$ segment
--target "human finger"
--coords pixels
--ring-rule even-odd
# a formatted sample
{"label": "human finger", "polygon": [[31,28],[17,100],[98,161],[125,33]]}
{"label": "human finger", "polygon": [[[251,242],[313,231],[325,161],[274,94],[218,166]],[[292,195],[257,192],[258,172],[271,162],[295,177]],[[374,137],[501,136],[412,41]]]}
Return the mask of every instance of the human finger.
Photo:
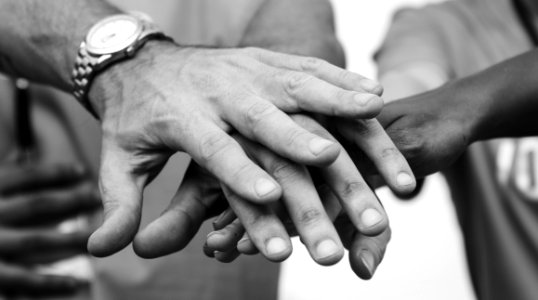
{"label": "human finger", "polygon": [[167,208],[163,212],[160,217],[153,221],[136,236],[133,245],[135,252],[140,256],[146,258],[153,258],[162,256],[176,252],[184,248],[190,241],[198,231],[203,222],[208,218],[224,209],[225,202],[223,198],[218,182],[203,171],[195,163],[191,162],[182,182]]}
{"label": "human finger", "polygon": [[101,226],[93,233],[88,242],[88,249],[91,254],[98,257],[102,257],[110,255],[124,248],[132,241],[139,227],[141,215],[142,198],[143,188],[147,179],[147,174],[138,174],[134,169],[130,162],[131,156],[119,147],[106,139],[103,141],[99,183],[100,192],[104,211],[104,220]]}
{"label": "human finger", "polygon": [[239,219],[235,219],[234,221],[222,228],[209,234],[208,235],[206,240],[207,246],[217,251],[226,252],[236,248],[238,242],[243,236],[245,232],[244,228],[240,222]]}
{"label": "human finger", "polygon": [[248,96],[235,98],[234,105],[228,105],[223,108],[230,122],[235,129],[248,138],[257,141],[282,156],[299,163],[310,165],[323,165],[332,162],[338,154],[340,149],[338,145],[331,141],[322,138],[313,134],[299,126],[285,113],[267,100],[255,96],[248,95]]}
{"label": "human finger", "polygon": [[[247,149],[248,153],[258,161],[262,167],[268,171],[279,183],[283,189],[283,195],[282,200],[288,214],[298,233],[313,259],[318,263],[324,265],[330,265],[339,261],[344,254],[343,247],[339,239],[338,235],[324,209],[307,169],[303,166],[298,165],[278,156],[261,146],[238,136],[237,138],[241,145]],[[249,233],[250,239],[255,238]],[[240,212],[235,212],[238,216]]]}
{"label": "human finger", "polygon": [[237,257],[239,257],[241,253],[234,247],[234,248],[230,250],[225,252],[215,251],[214,254],[215,259],[216,259],[221,262],[225,263],[229,263],[234,261]]}
{"label": "human finger", "polygon": [[192,128],[197,128],[196,134],[180,141],[177,136],[172,132],[169,133],[166,142],[172,149],[182,149],[181,145],[184,145],[184,150],[191,155],[196,162],[219,180],[228,186],[236,193],[242,197],[251,201],[265,203],[278,200],[281,194],[281,189],[274,179],[248,158],[244,151],[237,142],[215,124],[210,122],[200,122],[192,124]]}
{"label": "human finger", "polygon": [[353,91],[362,91],[375,94],[380,96],[383,92],[382,86],[377,82],[361,75],[341,68],[327,62],[328,61],[313,57],[306,57],[274,52],[261,49],[256,52],[260,60],[272,66],[286,69],[308,73],[341,88]]}
{"label": "human finger", "polygon": [[[358,230],[365,235],[376,235],[383,231],[388,225],[388,218],[382,206],[374,192],[367,183],[355,166],[346,151],[342,151],[336,161],[330,165],[319,170],[323,179],[325,184],[331,189],[338,198],[344,210]],[[320,125],[312,119],[306,116],[296,115],[294,120],[306,128],[320,135],[324,135],[328,138],[334,138]]]}
{"label": "human finger", "polygon": [[219,230],[223,228],[227,225],[233,222],[236,218],[236,216],[232,209],[228,207],[225,211],[224,211],[214,220],[212,224],[214,230]]}
{"label": "human finger", "polygon": [[384,256],[386,249],[391,237],[391,230],[389,226],[387,229],[377,236],[366,236],[356,232],[354,238],[351,248],[349,250],[349,259],[352,270],[362,279],[371,279],[376,271]]}
{"label": "human finger", "polygon": [[253,242],[262,254],[268,259],[272,261],[282,261],[288,257],[292,251],[292,246],[288,235],[284,227],[278,218],[267,205],[261,205],[253,203],[241,198],[227,187],[223,185],[222,188],[230,205],[235,212],[251,238]]}
{"label": "human finger", "polygon": [[416,181],[412,171],[407,161],[384,130],[377,120],[371,119],[369,120],[338,120],[337,125],[338,131],[349,141],[353,143],[367,155],[387,184],[395,193],[404,195],[412,192],[416,186]]}
{"label": "human finger", "polygon": [[259,253],[259,251],[254,244],[246,232],[241,239],[237,244],[237,249],[241,254],[250,255],[254,255]]}

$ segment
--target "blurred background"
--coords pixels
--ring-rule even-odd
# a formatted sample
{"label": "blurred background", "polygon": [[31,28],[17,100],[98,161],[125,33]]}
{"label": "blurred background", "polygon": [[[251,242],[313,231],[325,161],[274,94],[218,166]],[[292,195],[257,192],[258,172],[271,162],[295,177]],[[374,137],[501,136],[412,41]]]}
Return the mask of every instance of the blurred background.
{"label": "blurred background", "polygon": [[[351,270],[346,257],[334,267],[322,267],[315,264],[298,240],[294,241],[294,253],[283,265],[281,272],[279,296],[280,300],[323,299],[439,299],[474,299],[467,268],[462,240],[456,218],[445,181],[440,175],[434,175],[427,180],[422,192],[416,199],[407,202],[396,199],[387,189],[381,189],[378,194],[389,215],[393,232],[392,239],[383,262],[378,269],[373,279],[369,281],[363,281],[357,278]],[[336,15],[337,31],[346,51],[349,69],[372,78],[377,76],[371,57],[381,42],[393,13],[402,6],[418,6],[428,3],[441,1],[412,0],[356,1],[348,0],[332,0]]]}

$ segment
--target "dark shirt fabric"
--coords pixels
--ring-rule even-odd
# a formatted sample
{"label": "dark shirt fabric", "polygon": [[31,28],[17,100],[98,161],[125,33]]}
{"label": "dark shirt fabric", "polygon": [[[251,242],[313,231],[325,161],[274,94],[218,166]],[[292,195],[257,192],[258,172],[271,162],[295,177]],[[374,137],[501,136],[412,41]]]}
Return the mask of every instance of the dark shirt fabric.
{"label": "dark shirt fabric", "polygon": [[[501,139],[473,144],[457,163],[445,172],[464,237],[471,276],[477,297],[481,299],[503,300],[508,299],[525,300],[538,299],[538,137],[514,139]],[[416,61],[433,63],[441,67],[450,79],[458,78],[475,73],[499,62],[531,49],[533,45],[510,0],[462,0],[430,5],[422,8],[401,10],[394,16],[393,23],[376,57],[381,75],[393,69]]]}

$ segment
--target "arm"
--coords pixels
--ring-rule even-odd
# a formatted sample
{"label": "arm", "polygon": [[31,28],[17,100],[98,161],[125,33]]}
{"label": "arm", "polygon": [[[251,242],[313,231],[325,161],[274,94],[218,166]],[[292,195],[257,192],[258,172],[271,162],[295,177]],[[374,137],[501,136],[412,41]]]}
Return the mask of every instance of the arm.
{"label": "arm", "polygon": [[447,91],[457,91],[457,96],[453,100],[462,114],[466,112],[465,117],[470,120],[472,131],[470,135],[470,142],[503,137],[516,137],[538,135],[538,124],[536,117],[538,113],[538,85],[536,81],[538,77],[538,50],[533,50],[501,63],[475,75],[465,78],[447,86]]}
{"label": "arm", "polygon": [[71,75],[77,51],[80,44],[89,28],[99,20],[109,15],[121,12],[103,0],[81,1],[59,0],[46,3],[38,0],[2,0],[0,6],[0,71],[37,82],[49,84],[68,92],[72,90]]}
{"label": "arm", "polygon": [[417,176],[424,176],[444,169],[452,164],[472,142],[501,137],[517,137],[538,134],[538,124],[535,117],[538,112],[538,102],[536,98],[538,91],[535,79],[538,74],[538,51],[534,50],[501,63],[474,75],[450,82],[437,89],[391,103],[385,107],[379,118],[389,134],[409,161]]}

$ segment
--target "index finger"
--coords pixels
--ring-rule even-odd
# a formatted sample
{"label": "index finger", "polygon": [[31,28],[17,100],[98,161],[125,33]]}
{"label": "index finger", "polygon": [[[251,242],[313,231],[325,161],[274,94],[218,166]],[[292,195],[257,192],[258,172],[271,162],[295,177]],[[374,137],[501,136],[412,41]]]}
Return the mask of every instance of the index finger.
{"label": "index finger", "polygon": [[383,88],[379,83],[356,73],[346,70],[331,64],[321,59],[313,57],[305,57],[294,55],[274,52],[266,50],[260,50],[257,55],[261,61],[267,64],[275,67],[307,73],[334,85],[347,90],[354,91],[361,91],[378,95],[379,97],[383,92]]}

